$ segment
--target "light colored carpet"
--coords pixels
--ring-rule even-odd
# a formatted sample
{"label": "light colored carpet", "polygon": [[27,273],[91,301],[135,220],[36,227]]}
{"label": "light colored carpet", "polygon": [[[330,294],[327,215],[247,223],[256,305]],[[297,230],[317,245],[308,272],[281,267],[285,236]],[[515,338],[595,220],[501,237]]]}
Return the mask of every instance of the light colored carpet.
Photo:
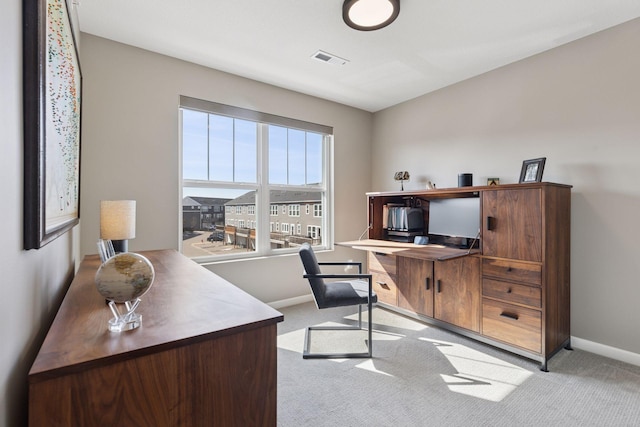
{"label": "light colored carpet", "polygon": [[[640,426],[640,368],[579,350],[563,350],[548,362],[549,372],[540,372],[538,363],[379,308],[374,308],[373,359],[304,360],[302,356],[305,328],[310,325],[333,324],[355,324],[358,310],[354,307],[318,310],[312,302],[282,309],[285,319],[278,327],[278,426],[594,426]],[[362,351],[366,333],[354,332],[329,333],[314,330],[312,338],[313,350]]]}

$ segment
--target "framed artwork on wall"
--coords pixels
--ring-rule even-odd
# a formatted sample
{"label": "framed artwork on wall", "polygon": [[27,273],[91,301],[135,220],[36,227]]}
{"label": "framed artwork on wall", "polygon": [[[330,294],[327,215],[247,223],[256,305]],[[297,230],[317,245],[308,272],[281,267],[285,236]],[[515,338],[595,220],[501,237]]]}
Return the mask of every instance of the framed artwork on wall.
{"label": "framed artwork on wall", "polygon": [[539,158],[537,159],[525,160],[522,165],[519,183],[537,182],[541,182],[546,158]]}
{"label": "framed artwork on wall", "polygon": [[67,232],[79,222],[81,93],[82,79],[76,43],[68,8],[65,0],[24,0],[23,5],[23,78],[24,162],[24,249],[39,248]]}

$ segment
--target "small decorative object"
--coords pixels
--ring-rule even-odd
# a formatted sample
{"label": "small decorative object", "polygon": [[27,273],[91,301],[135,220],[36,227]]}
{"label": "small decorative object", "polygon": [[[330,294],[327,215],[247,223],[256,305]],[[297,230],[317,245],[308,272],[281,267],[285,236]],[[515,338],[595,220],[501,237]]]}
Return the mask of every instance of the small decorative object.
{"label": "small decorative object", "polygon": [[410,176],[408,171],[399,171],[394,174],[394,179],[397,181],[401,181],[401,188],[402,192],[404,190],[403,183],[404,181],[409,179]]}
{"label": "small decorative object", "polygon": [[473,184],[473,175],[470,173],[462,173],[458,175],[458,187],[463,187],[472,186]]}
{"label": "small decorative object", "polygon": [[[142,315],[134,312],[140,302],[140,297],[146,293],[153,283],[155,275],[154,269],[150,261],[145,257],[139,254],[127,252],[115,255],[102,264],[96,273],[95,280],[98,292],[109,301],[109,306],[114,316],[108,323],[108,329],[113,332],[119,332],[134,329],[140,326],[142,322]],[[124,303],[126,311],[122,314],[115,303]]]}
{"label": "small decorative object", "polygon": [[487,184],[488,186],[492,186],[499,185],[500,183],[500,179],[495,177],[491,177],[493,178],[487,178]]}
{"label": "small decorative object", "polygon": [[519,182],[520,183],[537,182],[541,182],[544,167],[546,159],[546,157],[541,158],[533,159],[523,161]]}
{"label": "small decorative object", "polygon": [[427,182],[426,188],[430,190],[435,189],[436,189],[436,184],[431,182],[430,180],[428,181]]}

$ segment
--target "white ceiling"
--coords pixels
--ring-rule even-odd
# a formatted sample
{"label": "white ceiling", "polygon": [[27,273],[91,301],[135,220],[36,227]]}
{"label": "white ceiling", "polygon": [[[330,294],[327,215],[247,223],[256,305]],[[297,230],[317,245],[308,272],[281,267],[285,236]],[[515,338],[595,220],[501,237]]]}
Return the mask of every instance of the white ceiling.
{"label": "white ceiling", "polygon": [[[402,0],[399,18],[387,28],[371,32],[360,32],[347,27],[342,20],[342,0],[81,0],[77,7],[81,31],[256,80],[374,112],[555,47],[640,16],[640,0]],[[319,49],[349,60],[346,65],[332,65],[313,59],[312,55]]]}

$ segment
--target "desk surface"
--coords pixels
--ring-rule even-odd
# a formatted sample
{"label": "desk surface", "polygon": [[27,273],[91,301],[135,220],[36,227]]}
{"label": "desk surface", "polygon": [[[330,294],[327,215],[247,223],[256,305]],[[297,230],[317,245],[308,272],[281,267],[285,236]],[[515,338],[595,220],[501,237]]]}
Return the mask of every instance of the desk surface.
{"label": "desk surface", "polygon": [[156,352],[257,328],[282,321],[283,315],[210,271],[173,250],[160,250],[139,252],[151,261],[156,272],[154,284],[143,297],[137,312],[143,315],[141,328],[115,334],[107,330],[107,322],[113,316],[104,299],[97,291],[94,278],[101,261],[97,255],[87,256],[82,263],[55,318],[29,374],[29,383],[56,377],[95,365],[104,365]]}
{"label": "desk surface", "polygon": [[370,239],[359,240],[335,243],[336,245],[350,247],[356,249],[387,254],[393,254],[408,257],[434,261],[451,259],[479,253],[477,249],[469,251],[468,249],[460,249],[431,244],[425,245],[419,245],[412,243],[408,243]]}

